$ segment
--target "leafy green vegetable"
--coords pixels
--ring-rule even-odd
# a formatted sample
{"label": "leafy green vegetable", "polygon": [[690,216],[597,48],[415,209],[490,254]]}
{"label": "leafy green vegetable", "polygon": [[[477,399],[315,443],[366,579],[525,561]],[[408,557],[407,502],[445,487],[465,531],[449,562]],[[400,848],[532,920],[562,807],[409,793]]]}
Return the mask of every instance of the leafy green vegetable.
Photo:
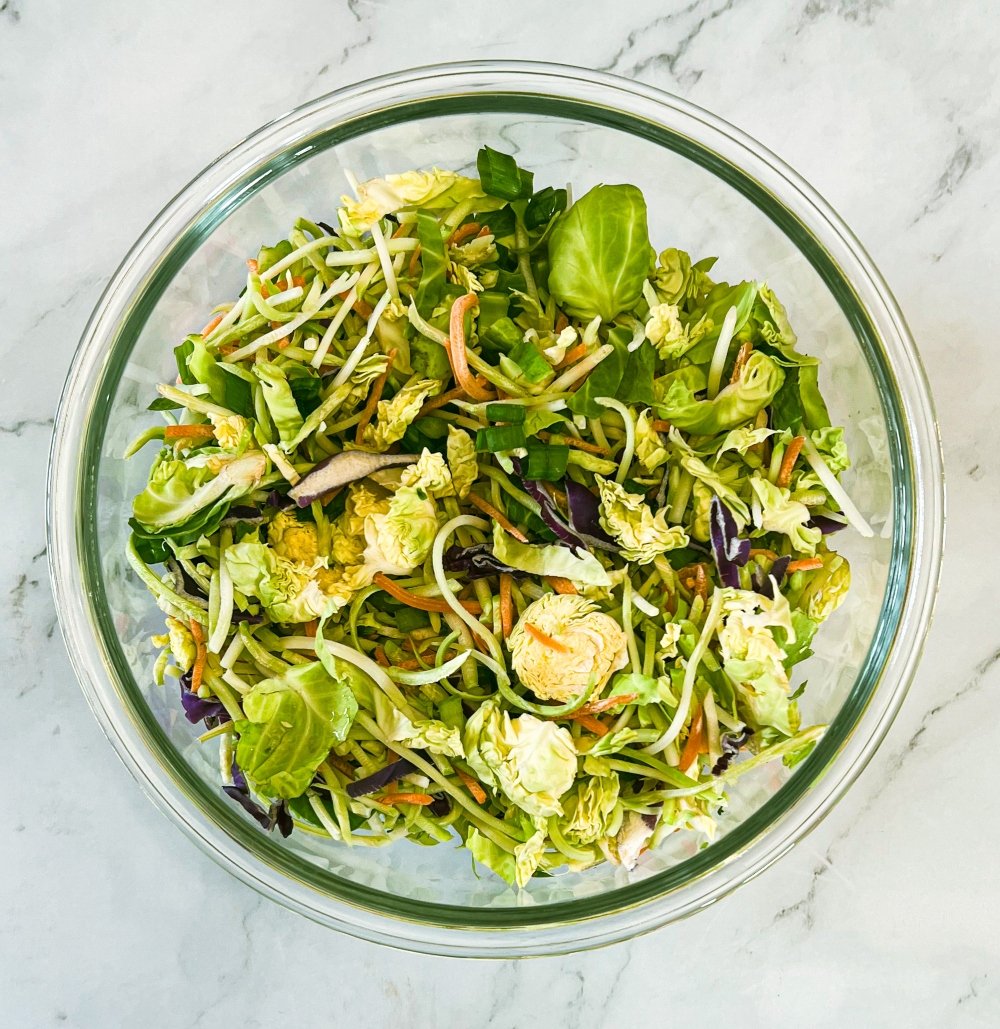
{"label": "leafy green vegetable", "polygon": [[498,560],[516,569],[537,575],[563,577],[583,584],[597,586],[609,586],[611,581],[607,573],[595,556],[586,553],[575,555],[564,546],[540,546],[520,543],[498,526],[494,526],[494,553]]}
{"label": "leafy green vegetable", "polygon": [[688,386],[680,379],[673,380],[657,406],[658,413],[679,429],[700,435],[711,435],[734,428],[751,419],[774,399],[784,380],[785,374],[779,366],[760,352],[754,351],[748,359],[739,378],[724,388],[711,400],[696,399]]}
{"label": "leafy green vegetable", "polygon": [[430,214],[420,211],[417,215],[417,235],[420,245],[421,272],[415,299],[418,309],[424,316],[429,316],[440,301],[445,282],[446,258],[444,239],[438,219]]}
{"label": "leafy green vegetable", "polygon": [[246,719],[236,724],[239,735],[236,756],[240,768],[262,794],[290,799],[301,795],[308,787],[318,767],[335,743],[345,739],[358,709],[353,693],[348,685],[331,677],[318,660],[307,664],[292,666],[280,676],[260,681],[241,700]]}
{"label": "leafy green vegetable", "polygon": [[649,243],[645,200],[640,190],[630,184],[593,187],[560,217],[549,238],[548,249],[550,264],[549,289],[561,307],[572,315],[585,319],[600,315],[606,323],[635,306],[641,299],[643,282],[652,274],[655,255]]}

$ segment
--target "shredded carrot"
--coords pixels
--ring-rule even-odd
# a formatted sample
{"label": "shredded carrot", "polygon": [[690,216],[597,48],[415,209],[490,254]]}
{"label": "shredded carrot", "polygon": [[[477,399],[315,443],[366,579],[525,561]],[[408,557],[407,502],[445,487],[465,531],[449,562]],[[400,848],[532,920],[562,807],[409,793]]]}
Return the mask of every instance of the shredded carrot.
{"label": "shredded carrot", "polygon": [[789,563],[786,569],[786,574],[792,574],[799,571],[809,571],[821,569],[823,566],[822,558],[817,557],[801,559]]}
{"label": "shredded carrot", "polygon": [[559,653],[570,653],[570,649],[567,645],[547,634],[531,623],[524,622],[525,629],[531,637],[541,644]]}
{"label": "shredded carrot", "polygon": [[486,803],[487,797],[485,791],[479,783],[470,775],[460,769],[456,769],[458,776],[475,801],[481,805]]}
{"label": "shredded carrot", "polygon": [[558,576],[545,576],[546,582],[553,588],[556,593],[568,595],[574,595],[578,592],[573,584],[569,579]]}
{"label": "shredded carrot", "polygon": [[482,226],[478,222],[472,221],[455,229],[448,239],[446,245],[450,247],[459,246],[468,239],[476,236],[481,230]]}
{"label": "shredded carrot", "polygon": [[[395,667],[404,670],[418,670],[427,666],[433,662],[436,656],[436,652],[432,651],[425,651],[419,655],[419,660],[416,658],[400,660],[396,662]],[[449,660],[456,655],[450,652],[445,654],[444,660]]]}
{"label": "shredded carrot", "polygon": [[310,638],[315,638],[318,630],[318,619],[313,619],[305,623],[304,627],[305,635]]}
{"label": "shredded carrot", "polygon": [[629,693],[614,696],[591,702],[580,708],[576,713],[581,714],[596,714],[607,710],[616,706],[624,706],[638,699],[638,693]]}
{"label": "shredded carrot", "polygon": [[556,367],[557,370],[561,370],[576,362],[586,356],[588,351],[588,346],[583,343],[579,343],[567,351],[563,358]]}
{"label": "shredded carrot", "polygon": [[664,433],[668,432],[671,428],[671,424],[669,421],[662,419],[653,419],[650,424],[654,431]]}
{"label": "shredded carrot", "polygon": [[374,652],[375,657],[378,664],[383,667],[389,667],[391,663],[386,654],[382,645],[377,645]]}
{"label": "shredded carrot", "polygon": [[399,238],[403,236],[407,233],[408,229],[407,225],[405,223],[399,225],[393,232],[390,238],[395,239]]}
{"label": "shredded carrot", "polygon": [[699,704],[692,722],[688,737],[681,755],[679,767],[683,770],[688,768],[705,749],[704,718],[703,708]]}
{"label": "shredded carrot", "polygon": [[291,341],[290,337],[285,337],[278,341],[274,344],[277,350],[284,350],[290,345]]}
{"label": "shredded carrot", "polygon": [[779,487],[787,487],[790,481],[793,468],[805,442],[805,437],[796,435],[787,446],[778,474],[775,480],[775,485]]}
{"label": "shredded carrot", "polygon": [[560,311],[554,326],[556,333],[560,333],[569,326],[569,320],[565,313]]}
{"label": "shredded carrot", "polygon": [[220,313],[210,320],[202,329],[200,334],[204,337],[211,333],[221,322],[223,318],[223,314]]}
{"label": "shredded carrot", "polygon": [[366,301],[360,298],[353,304],[353,310],[360,316],[366,319],[370,318],[373,312],[372,306]]}
{"label": "shredded carrot", "polygon": [[538,432],[537,436],[544,441],[552,442],[597,455],[607,457],[609,453],[608,449],[591,442],[560,434],[554,434],[543,430]]}
{"label": "shredded carrot", "polygon": [[507,639],[512,631],[514,619],[514,608],[512,592],[512,576],[508,573],[501,573],[499,577],[499,585],[501,628],[503,638]]}
{"label": "shredded carrot", "polygon": [[196,692],[202,684],[207,657],[207,651],[201,625],[196,619],[189,619],[190,631],[196,646],[196,655],[191,672],[191,692]]}
{"label": "shredded carrot", "polygon": [[421,255],[422,245],[418,243],[418,245],[412,253],[407,268],[409,277],[415,276],[417,272],[418,262]]}
{"label": "shredded carrot", "polygon": [[486,401],[491,399],[491,393],[485,388],[485,380],[475,378],[469,370],[467,360],[464,321],[465,313],[479,302],[475,293],[468,293],[456,299],[452,305],[450,317],[450,330],[447,351],[456,383],[463,388],[469,396],[478,401]]}
{"label": "shredded carrot", "polygon": [[325,761],[343,774],[350,780],[354,780],[357,774],[355,770],[346,759],[330,751]]}
{"label": "shredded carrot", "polygon": [[730,384],[737,382],[741,375],[744,367],[753,349],[751,341],[745,341],[741,346],[737,354],[730,380]]}
{"label": "shredded carrot", "polygon": [[707,602],[708,590],[707,577],[704,565],[698,564],[695,571],[694,588],[694,592],[703,599],[702,600]]}
{"label": "shredded carrot", "polygon": [[777,560],[778,556],[776,552],[767,548],[751,548],[749,551],[749,557],[764,557],[772,560]]}
{"label": "shredded carrot", "polygon": [[[383,573],[379,572],[373,578],[373,583],[378,586],[401,603],[419,610],[431,612],[446,613],[453,610],[444,598],[416,596],[394,582]],[[482,609],[479,603],[474,600],[462,600],[461,605],[472,614],[480,614]]]}
{"label": "shredded carrot", "polygon": [[492,230],[489,226],[484,224],[478,233],[476,238],[481,238],[492,234]]}
{"label": "shredded carrot", "polygon": [[[266,299],[270,297],[270,291],[268,283],[262,283],[260,287],[260,294],[262,298]],[[273,328],[273,322],[272,325]]]}
{"label": "shredded carrot", "polygon": [[364,432],[374,416],[383,391],[392,369],[397,350],[393,348],[388,353],[386,366],[384,370],[375,381],[371,389],[356,429],[355,443],[361,444]]}
{"label": "shredded carrot", "polygon": [[604,724],[594,716],[586,713],[577,712],[570,716],[571,720],[575,721],[591,732],[600,737],[607,735],[610,731],[609,727]]}
{"label": "shredded carrot", "polygon": [[708,582],[704,565],[697,563],[681,569],[678,575],[682,585],[707,602]]}
{"label": "shredded carrot", "polygon": [[298,276],[293,276],[291,280],[291,285],[294,287],[300,287],[304,288],[306,284],[305,278],[300,275]]}
{"label": "shredded carrot", "polygon": [[211,425],[195,424],[181,424],[177,425],[168,425],[164,427],[164,441],[173,441],[182,439],[199,440],[206,440],[214,437],[214,429]]}
{"label": "shredded carrot", "polygon": [[465,398],[467,395],[462,387],[457,387],[429,400],[423,405],[418,414],[418,418],[422,417],[434,410],[446,406],[454,400]]}
{"label": "shredded carrot", "polygon": [[491,504],[477,494],[470,492],[467,496],[467,500],[490,518],[497,522],[503,529],[521,543],[527,543],[528,539],[506,516]]}
{"label": "shredded carrot", "polygon": [[383,795],[380,799],[381,803],[393,805],[403,803],[407,803],[422,806],[427,806],[434,803],[435,798],[428,794],[424,793],[394,793],[390,795]]}
{"label": "shredded carrot", "polygon": [[248,259],[246,262],[247,267],[252,274],[257,274],[259,269],[258,262],[256,259]]}

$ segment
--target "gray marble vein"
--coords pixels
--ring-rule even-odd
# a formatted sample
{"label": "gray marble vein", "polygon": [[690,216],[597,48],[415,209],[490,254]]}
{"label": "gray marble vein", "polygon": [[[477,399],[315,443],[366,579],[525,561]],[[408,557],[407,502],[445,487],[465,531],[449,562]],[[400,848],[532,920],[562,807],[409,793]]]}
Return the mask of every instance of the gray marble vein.
{"label": "gray marble vein", "polygon": [[[481,5],[458,0],[410,6],[384,0],[313,0],[263,13],[236,0],[141,5],[118,0],[0,0],[0,347],[0,446],[5,470],[0,571],[4,799],[0,823],[0,1024],[21,1027],[393,1026],[584,1029],[681,1023],[768,1026],[972,1027],[1000,1025],[1000,894],[994,869],[1000,841],[992,766],[1000,717],[1000,656],[991,525],[1000,507],[1000,449],[995,445],[1000,358],[992,304],[1000,274],[1000,8],[983,0],[948,5],[935,0],[700,0]],[[49,437],[62,383],[93,304],[129,246],[166,201],[222,149],[299,102],[368,76],[438,60],[494,57],[542,59],[604,68],[674,91],[736,123],[803,173],[840,211],[888,278],[908,319],[934,387],[949,479],[949,536],[936,620],[917,676],[897,720],[871,763],[825,821],[767,872],[694,918],[609,950],[550,959],[472,964],[401,954],[339,936],[258,896],[207,859],[152,807],[122,768],[87,708],[60,642],[47,577],[43,506]],[[565,152],[585,144],[567,132]]]}

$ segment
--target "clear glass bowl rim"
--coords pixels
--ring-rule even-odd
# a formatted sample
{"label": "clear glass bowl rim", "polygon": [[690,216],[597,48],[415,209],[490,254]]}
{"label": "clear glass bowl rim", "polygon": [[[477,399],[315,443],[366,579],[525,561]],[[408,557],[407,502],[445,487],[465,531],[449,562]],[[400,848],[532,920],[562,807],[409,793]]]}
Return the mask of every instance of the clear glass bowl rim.
{"label": "clear glass bowl rim", "polygon": [[[633,936],[698,911],[764,870],[820,821],[864,767],[892,722],[911,680],[931,618],[943,551],[944,493],[940,446],[929,388],[912,339],[894,298],[864,250],[828,204],[792,170],[748,135],[678,97],[610,75],[557,65],[501,61],[430,66],[374,78],[323,96],[262,127],[209,165],[162,210],[121,263],[87,324],[64,387],[53,435],[48,487],[48,534],[51,578],[64,639],[87,701],[116,751],[148,796],[217,862],[264,894],[322,923],[368,940],[429,953],[490,957],[564,952],[598,946]],[[315,150],[391,122],[441,113],[488,110],[571,116],[620,128],[686,154],[740,190],[791,237],[824,279],[857,333],[878,384],[891,436],[895,516],[890,574],[879,628],[851,694],[814,753],[761,809],[712,847],[667,871],[614,891],[562,904],[494,909],[456,907],[413,901],[322,874],[260,834],[214,796],[165,743],[129,673],[112,628],[97,563],[94,494],[106,406],[145,314],[192,246],[263,185]]]}

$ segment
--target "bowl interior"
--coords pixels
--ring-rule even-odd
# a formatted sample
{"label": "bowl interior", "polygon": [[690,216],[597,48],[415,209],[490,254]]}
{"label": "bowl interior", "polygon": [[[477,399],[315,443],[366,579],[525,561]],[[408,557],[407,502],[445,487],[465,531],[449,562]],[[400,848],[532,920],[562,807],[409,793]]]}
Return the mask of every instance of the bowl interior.
{"label": "bowl interior", "polygon": [[[253,169],[200,215],[159,261],[119,328],[89,427],[84,508],[85,574],[115,688],[151,752],[202,811],[255,856],[322,893],[398,916],[442,924],[511,925],[596,914],[677,887],[750,842],[773,818],[774,800],[790,778],[810,784],[841,745],[875,686],[894,627],[883,618],[899,538],[892,519],[907,461],[883,354],[837,265],[763,186],[681,133],[618,117],[604,109],[549,98],[501,96],[411,104],[306,136],[261,167]],[[148,453],[125,463],[120,457],[128,441],[151,422],[146,409],[158,381],[173,381],[173,346],[205,321],[213,304],[234,297],[244,283],[244,260],[264,244],[284,237],[296,216],[331,220],[349,168],[360,178],[432,165],[474,172],[476,150],[485,143],[513,153],[536,174],[536,184],[570,185],[577,196],[599,182],[632,182],[644,191],[649,207],[651,238],[657,250],[676,245],[698,258],[718,254],[717,279],[766,278],[786,305],[802,349],[821,358],[821,382],[835,422],[845,425],[854,466],[844,477],[845,486],[877,531],[868,541],[849,531],[837,536],[837,546],[852,562],[854,581],[848,600],[817,636],[815,656],[795,671],[810,684],[801,702],[803,723],[834,722],[825,742],[793,773],[773,764],[738,782],[716,842],[705,850],[693,836],[677,834],[630,872],[608,865],[583,873],[535,880],[519,894],[488,873],[475,874],[468,856],[453,845],[421,848],[406,842],[387,848],[348,847],[296,832],[288,841],[264,835],[219,791],[217,745],[197,743],[195,730],[182,718],[175,685],[153,686],[150,634],[161,631],[161,614],[123,559],[131,497],[145,482]]]}

